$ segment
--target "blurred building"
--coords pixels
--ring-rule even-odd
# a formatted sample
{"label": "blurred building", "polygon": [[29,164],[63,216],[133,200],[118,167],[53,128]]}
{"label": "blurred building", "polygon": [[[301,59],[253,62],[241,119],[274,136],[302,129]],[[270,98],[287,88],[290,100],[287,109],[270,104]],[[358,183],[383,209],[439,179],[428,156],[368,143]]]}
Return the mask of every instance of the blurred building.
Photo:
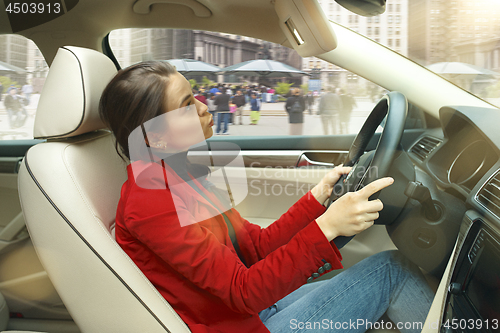
{"label": "blurred building", "polygon": [[424,65],[440,62],[458,61],[476,65],[490,69],[497,70],[500,65],[498,39],[500,27],[500,2],[488,0],[412,0],[409,4],[409,25],[410,29],[409,40],[409,57]]}
{"label": "blurred building", "polygon": [[[265,41],[261,41],[261,43],[257,57],[259,59],[268,59],[278,61],[284,63],[297,69],[302,69],[302,62],[303,58],[294,50],[290,48],[277,44]],[[275,86],[278,81],[283,81],[283,78],[260,78],[260,82],[268,86]],[[297,87],[301,85],[302,81],[301,76],[296,78],[286,78],[286,82],[292,83]]]}
{"label": "blurred building", "polygon": [[[22,36],[12,34],[10,35],[4,35],[0,36],[0,60],[7,63],[18,67],[26,70],[28,63],[28,39]],[[3,75],[9,77],[20,84],[24,84],[26,81],[26,74],[9,73]]]}
{"label": "blurred building", "polygon": [[110,43],[113,53],[122,67],[125,67],[138,62],[152,60],[179,58],[193,58],[193,42],[192,31],[186,30],[164,29],[123,29],[113,31],[110,35]]}
{"label": "blurred building", "polygon": [[[168,29],[130,29],[129,37],[121,36],[129,39],[130,61],[132,63],[149,60],[168,59],[193,59],[206,62],[221,67],[227,66],[248,60],[257,59],[257,55],[262,42],[254,38],[250,38],[233,35],[211,32],[196,30]],[[115,30],[111,35],[110,41],[118,39]],[[114,54],[116,48],[112,46]],[[124,40],[123,45],[128,44]]]}
{"label": "blurred building", "polygon": [[246,61],[257,59],[262,41],[257,39],[235,35],[196,30],[194,30],[194,59],[212,64],[221,67],[225,67]]}
{"label": "blurred building", "polygon": [[130,36],[130,46],[129,50],[130,54],[130,60],[132,64],[143,61],[146,61],[154,59],[153,52],[153,45],[155,41],[154,35],[159,35],[156,31],[158,29],[131,29]]}
{"label": "blurred building", "polygon": [[[318,0],[325,13],[329,19],[346,27],[390,48],[395,51],[407,56],[408,52],[408,6],[409,0],[391,0],[386,6],[386,10],[384,14],[372,17],[365,17],[357,15],[347,10],[338,4],[333,0]],[[303,58],[302,67],[303,71],[309,72],[314,68],[319,68],[321,73],[320,77],[323,88],[331,86],[337,87],[341,87],[354,93],[368,93],[372,88],[367,81],[350,72],[329,63],[313,57]],[[302,80],[305,83],[309,82],[307,77]]]}
{"label": "blurred building", "polygon": [[109,42],[114,55],[117,60],[123,69],[124,68],[129,66],[132,64],[131,57],[130,45],[131,39],[131,33],[132,29],[120,29],[112,32],[109,36]]}
{"label": "blurred building", "polygon": [[413,59],[424,66],[437,62],[450,61],[453,51],[454,39],[456,35],[451,32],[456,29],[457,11],[457,1],[443,0],[414,0],[409,3],[409,41],[409,57]]}
{"label": "blurred building", "polygon": [[[193,59],[209,63],[222,68],[249,60],[265,58],[284,62],[296,68],[300,68],[301,59],[295,51],[282,46],[260,40],[255,38],[197,30],[165,29],[130,29],[129,33],[120,35],[115,30],[110,36],[110,43],[114,53],[122,66],[146,60],[173,59]],[[256,77],[242,77],[228,76],[223,79],[227,82],[238,82],[242,80],[257,81]],[[213,75],[208,77],[213,80],[223,80],[222,76],[217,77]],[[123,45],[123,49],[119,48]]]}
{"label": "blurred building", "polygon": [[259,47],[259,51],[257,55],[257,59],[269,59],[281,62],[298,69],[302,68],[302,57],[298,55],[296,51],[290,48],[277,44],[265,41],[261,41],[261,46]]}
{"label": "blurred building", "polygon": [[483,0],[467,1],[461,0],[457,1],[456,18],[454,25],[458,37],[453,49],[452,60],[473,64],[481,67],[500,72],[500,1]]}
{"label": "blurred building", "polygon": [[483,38],[476,40],[470,40],[459,43],[455,46],[454,60],[471,64],[495,71],[500,73],[500,36],[495,37]]}
{"label": "blurred building", "polygon": [[27,63],[26,68],[28,72],[26,77],[28,82],[33,86],[34,93],[40,93],[45,82],[45,80],[48,74],[49,68],[43,56],[38,48],[34,42],[28,39],[27,56]]}

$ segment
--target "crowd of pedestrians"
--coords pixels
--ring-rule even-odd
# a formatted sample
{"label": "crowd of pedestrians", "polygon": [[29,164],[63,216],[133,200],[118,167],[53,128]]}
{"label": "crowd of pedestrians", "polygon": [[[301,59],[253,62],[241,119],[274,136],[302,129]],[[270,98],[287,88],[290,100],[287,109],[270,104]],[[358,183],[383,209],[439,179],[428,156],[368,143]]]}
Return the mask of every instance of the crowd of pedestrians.
{"label": "crowd of pedestrians", "polygon": [[33,88],[28,82],[19,89],[13,85],[7,88],[5,96],[2,95],[4,91],[4,87],[0,82],[0,101],[4,100],[3,101],[4,106],[7,114],[10,129],[14,129],[22,127],[25,123],[28,117],[28,114],[25,108],[30,102],[31,95],[33,92]]}
{"label": "crowd of pedestrians", "polygon": [[[197,86],[193,91],[194,97],[208,106],[208,110],[213,116],[215,127],[214,131],[216,135],[229,135],[229,125],[247,125],[259,125],[261,110],[263,103],[274,103],[278,101],[279,96],[273,88],[262,85],[248,85],[232,86],[225,84],[217,84],[210,86]],[[324,135],[347,134],[352,111],[356,106],[356,102],[352,95],[345,93],[342,89],[330,87],[324,90],[304,93],[298,88],[292,88],[288,93],[280,97],[286,97],[284,108],[288,115],[289,135],[303,135],[305,114],[320,116]],[[34,88],[28,83],[19,88],[13,85],[6,88],[0,82],[0,101],[3,105],[7,114],[8,124],[12,130],[23,126],[28,118],[26,106],[30,104],[30,98]],[[243,115],[245,109],[250,111],[249,121]]]}
{"label": "crowd of pedestrians", "polygon": [[[253,85],[248,87],[244,85],[233,88],[224,84],[220,84],[207,87],[198,87],[193,90],[195,98],[207,105],[210,113],[214,116],[215,130],[215,135],[229,135],[229,124],[238,125],[243,125],[243,111],[247,104],[250,111],[250,125],[255,125],[259,123],[262,103],[278,101],[278,96],[273,88]],[[328,89],[317,92],[310,91],[305,94],[298,88],[292,88],[286,96],[285,110],[288,114],[290,135],[303,135],[304,112],[314,115],[314,105],[319,101],[316,115],[320,115],[324,134],[348,134],[348,126],[352,111],[356,106],[355,100],[351,94],[347,94],[340,88],[329,87]]]}
{"label": "crowd of pedestrians", "polygon": [[330,134],[329,130],[331,127],[331,134],[348,134],[348,125],[352,110],[356,105],[355,100],[351,94],[346,94],[343,89],[330,87],[322,96],[318,109],[318,113],[321,117],[324,133],[326,135]]}
{"label": "crowd of pedestrians", "polygon": [[[325,135],[332,134],[348,134],[348,125],[352,111],[356,104],[355,100],[351,94],[346,94],[342,89],[330,87],[325,91],[323,91],[319,97],[318,115],[320,115],[324,133]],[[302,135],[303,131],[303,124],[304,120],[303,113],[307,110],[311,116],[313,113],[313,107],[316,97],[314,92],[309,91],[304,97],[299,88],[293,88],[285,104],[285,108],[289,116],[290,135]]]}
{"label": "crowd of pedestrians", "polygon": [[[250,109],[250,120],[249,125],[255,125],[259,124],[262,103],[269,103],[278,102],[278,96],[273,88],[255,85],[243,85],[234,87],[224,84],[208,86],[200,86],[193,90],[194,97],[208,106],[209,112],[214,116],[215,135],[229,135],[229,124],[238,125],[244,125],[243,109]],[[288,115],[289,129],[289,135],[303,135],[304,112],[310,115],[315,114],[314,105],[318,103],[316,114],[320,115],[324,134],[348,134],[348,125],[352,110],[357,106],[352,94],[346,94],[342,89],[330,87],[320,92],[309,91],[305,94],[298,88],[292,88],[286,96],[285,109]],[[4,105],[6,110],[10,129],[22,127],[28,116],[25,108],[30,102],[30,98],[34,88],[28,83],[20,89],[12,85],[6,89],[0,82],[0,100]]]}
{"label": "crowd of pedestrians", "polygon": [[250,117],[250,125],[257,125],[260,118],[260,113],[261,103],[266,102],[276,102],[277,97],[273,88],[253,85],[249,86],[244,85],[235,87],[234,89],[227,85],[223,84],[219,84],[208,87],[203,86],[193,89],[193,93],[196,99],[203,103],[207,104],[209,112],[214,116],[214,123],[216,124],[215,135],[229,135],[228,124],[243,125],[243,112],[245,105],[249,105],[251,110]]}

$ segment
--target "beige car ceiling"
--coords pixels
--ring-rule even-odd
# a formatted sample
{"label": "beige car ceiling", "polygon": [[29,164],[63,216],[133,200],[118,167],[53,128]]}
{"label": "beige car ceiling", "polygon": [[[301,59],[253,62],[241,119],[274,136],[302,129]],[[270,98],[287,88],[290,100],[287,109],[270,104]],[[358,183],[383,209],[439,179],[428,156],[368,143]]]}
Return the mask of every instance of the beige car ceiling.
{"label": "beige car ceiling", "polygon": [[[51,21],[27,30],[17,33],[33,40],[40,49],[49,65],[58,48],[65,45],[72,45],[101,50],[101,40],[112,30],[126,28],[163,28],[196,29],[235,34],[253,37],[284,45],[289,46],[285,36],[279,26],[278,17],[274,9],[274,1],[269,0],[131,0],[80,0],[76,6],[65,14]],[[0,34],[8,34],[12,32],[3,2],[0,2]],[[149,13],[143,14],[149,9]]]}

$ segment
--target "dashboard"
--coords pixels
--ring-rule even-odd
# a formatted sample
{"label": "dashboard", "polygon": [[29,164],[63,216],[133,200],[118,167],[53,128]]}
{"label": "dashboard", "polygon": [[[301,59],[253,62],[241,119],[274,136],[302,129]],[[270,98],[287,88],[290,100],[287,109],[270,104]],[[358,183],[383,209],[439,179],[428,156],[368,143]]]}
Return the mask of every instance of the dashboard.
{"label": "dashboard", "polygon": [[447,290],[443,296],[440,321],[441,325],[441,332],[500,332],[500,127],[500,110],[483,108],[451,106],[440,109],[441,128],[429,130],[416,140],[409,150],[409,155],[419,171],[434,184],[437,191],[448,194],[462,201],[466,210],[462,218],[456,221],[458,232],[447,270],[443,278]]}
{"label": "dashboard", "polygon": [[[418,166],[425,170],[428,174],[432,175],[438,185],[444,189],[453,189],[467,198],[476,185],[480,184],[482,179],[488,171],[495,171],[491,168],[499,162],[500,156],[499,140],[496,145],[493,140],[497,138],[491,138],[464,113],[454,108],[446,107],[441,110],[441,117],[442,129],[433,131],[419,138],[410,150],[411,155]],[[484,110],[476,110],[476,113],[480,113]],[[488,125],[494,127],[493,123]]]}
{"label": "dashboard", "polygon": [[441,128],[428,131],[416,140],[409,150],[410,157],[416,166],[431,176],[433,180],[441,191],[449,192],[465,201],[468,209],[474,209],[493,221],[500,223],[500,181],[498,181],[500,169],[500,130],[497,126],[500,122],[500,110],[483,108],[467,107],[443,107],[440,111]]}

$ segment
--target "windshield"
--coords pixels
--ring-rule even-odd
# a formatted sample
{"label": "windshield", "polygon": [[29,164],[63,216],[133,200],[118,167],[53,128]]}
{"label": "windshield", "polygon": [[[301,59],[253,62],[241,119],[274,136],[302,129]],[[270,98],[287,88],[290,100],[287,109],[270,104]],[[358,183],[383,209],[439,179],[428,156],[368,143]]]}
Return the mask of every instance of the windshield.
{"label": "windshield", "polygon": [[500,0],[495,0],[392,0],[387,1],[385,14],[374,17],[364,17],[354,14],[340,6],[333,0],[319,0],[329,19],[363,35],[407,57],[467,91],[495,105],[500,106]]}

